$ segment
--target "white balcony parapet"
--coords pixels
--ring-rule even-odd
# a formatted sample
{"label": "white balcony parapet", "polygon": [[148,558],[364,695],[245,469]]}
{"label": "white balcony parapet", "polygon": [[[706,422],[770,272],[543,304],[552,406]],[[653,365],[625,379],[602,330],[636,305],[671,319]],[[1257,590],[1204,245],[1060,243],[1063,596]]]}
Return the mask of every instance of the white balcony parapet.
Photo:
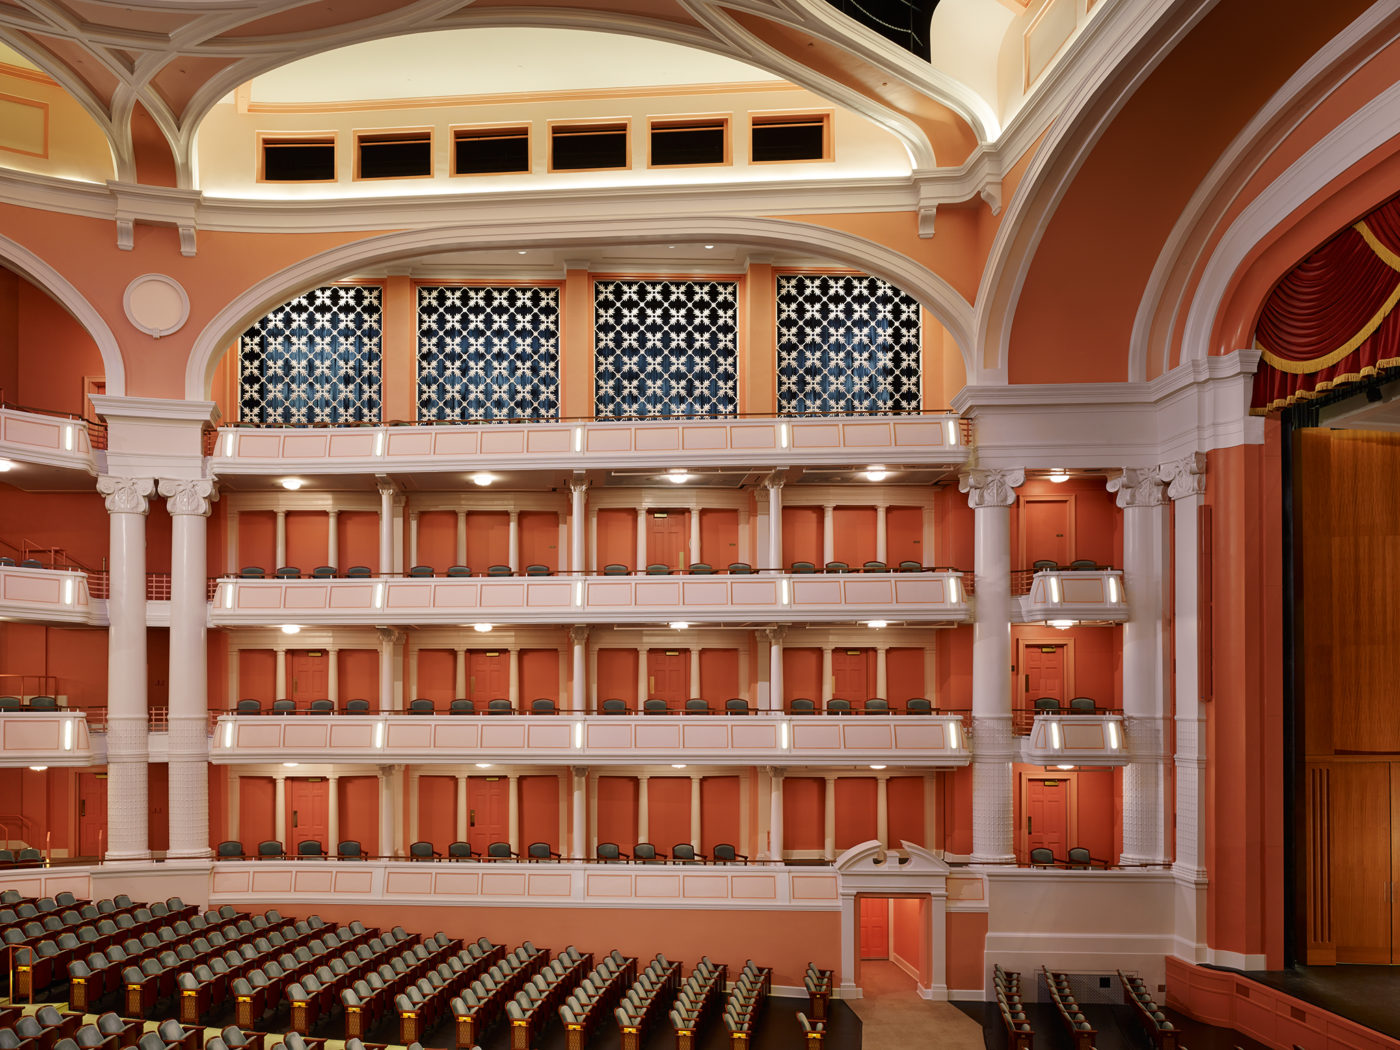
{"label": "white balcony parapet", "polygon": [[714,764],[846,765],[876,761],[942,768],[965,766],[971,757],[958,715],[844,716],[790,716],[764,712],[748,715],[605,716],[562,713],[554,715],[448,716],[375,715],[289,716],[221,716],[217,721],[209,752],[215,764],[281,761],[293,753],[301,763],[462,763],[466,761],[550,766],[585,761],[591,765],[686,761]]}
{"label": "white balcony parapet", "polygon": [[576,905],[679,909],[773,909],[790,905],[805,910],[839,910],[839,877],[833,869],[825,866],[620,864],[570,862],[528,863],[510,861],[413,863],[399,862],[237,861],[215,863],[211,877],[210,904],[268,900],[316,903],[402,903],[406,905],[495,905],[555,907]]}
{"label": "white balcony parapet", "polygon": [[105,603],[96,602],[91,598],[86,573],[74,570],[0,566],[0,617],[30,622],[73,623],[95,625],[106,622]]}
{"label": "white balcony parapet", "polygon": [[95,475],[98,471],[90,441],[86,422],[82,420],[12,408],[0,408],[0,456],[20,462],[49,466],[71,468]]}
{"label": "white balcony parapet", "polygon": [[309,428],[221,428],[214,446],[211,469],[220,476],[280,470],[327,474],[381,472],[482,470],[664,468],[683,462],[686,466],[780,466],[888,462],[913,465],[962,465],[970,454],[956,413],[911,416],[780,417],[642,421],[536,422]]}
{"label": "white balcony parapet", "polygon": [[1035,715],[1032,730],[1022,745],[1022,760],[1030,764],[1050,766],[1066,765],[1121,766],[1128,764],[1131,756],[1124,732],[1123,718],[1116,714],[1079,714],[1057,715]]}
{"label": "white balcony parapet", "polygon": [[681,620],[697,623],[878,620],[931,623],[961,623],[970,620],[970,606],[958,571],[816,575],[592,576],[269,580],[220,579],[210,610],[210,626],[293,622],[304,625],[374,624],[551,623],[640,623]]}
{"label": "white balcony parapet", "polygon": [[1020,623],[1040,623],[1066,627],[1082,623],[1121,623],[1127,621],[1129,612],[1121,571],[1108,569],[1088,570],[1059,569],[1036,571],[1031,581],[1029,593],[1019,597]]}
{"label": "white balcony parapet", "polygon": [[32,766],[84,766],[93,764],[95,759],[86,718],[83,712],[67,712],[61,708],[55,711],[0,711],[0,767],[10,768]]}

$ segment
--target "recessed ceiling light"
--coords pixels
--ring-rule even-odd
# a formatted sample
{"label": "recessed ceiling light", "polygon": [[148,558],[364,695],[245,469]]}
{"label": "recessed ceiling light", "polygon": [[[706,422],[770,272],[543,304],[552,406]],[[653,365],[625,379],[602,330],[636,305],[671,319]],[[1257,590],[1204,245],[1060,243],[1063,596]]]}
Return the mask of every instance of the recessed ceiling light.
{"label": "recessed ceiling light", "polygon": [[866,625],[871,628],[878,629],[888,627],[888,621],[882,620],[872,620],[866,622]]}
{"label": "recessed ceiling light", "polygon": [[475,764],[476,768],[488,769],[492,767],[492,763],[483,763],[479,762]]}
{"label": "recessed ceiling light", "polygon": [[669,628],[676,630],[683,630],[689,628],[689,623],[684,621],[675,621],[669,623]]}
{"label": "recessed ceiling light", "polygon": [[1066,630],[1076,625],[1075,621],[1062,619],[1048,621],[1049,626],[1058,630]]}
{"label": "recessed ceiling light", "polygon": [[470,479],[475,485],[484,487],[490,485],[496,480],[496,476],[488,472],[477,472],[470,475]]}
{"label": "recessed ceiling light", "polygon": [[882,770],[888,767],[884,764],[872,764],[868,767],[873,770]]}
{"label": "recessed ceiling light", "polygon": [[1064,483],[1070,479],[1069,473],[1063,468],[1056,468],[1049,473],[1048,480],[1057,484]]}
{"label": "recessed ceiling light", "polygon": [[1062,770],[1071,770],[1075,768],[1074,765],[1064,764],[1062,765],[1057,765],[1056,768]]}
{"label": "recessed ceiling light", "polygon": [[286,762],[283,762],[282,765],[287,768],[294,768],[298,767],[299,763],[294,761],[290,761]]}
{"label": "recessed ceiling light", "polygon": [[280,481],[281,486],[285,489],[292,491],[299,490],[305,483],[302,479],[296,478],[285,478]]}
{"label": "recessed ceiling light", "polygon": [[707,250],[713,250],[716,246],[713,244],[707,244],[703,246]]}
{"label": "recessed ceiling light", "polygon": [[877,482],[885,480],[891,473],[882,465],[875,464],[870,466],[863,472],[866,479],[873,482]]}
{"label": "recessed ceiling light", "polygon": [[667,480],[674,484],[682,484],[689,480],[690,476],[688,472],[685,468],[670,468],[666,476]]}
{"label": "recessed ceiling light", "polygon": [[525,255],[527,254],[527,250],[518,250],[518,255]]}
{"label": "recessed ceiling light", "polygon": [[687,768],[686,764],[682,763],[673,763],[671,768],[678,769],[682,769]]}
{"label": "recessed ceiling light", "polygon": [[493,630],[493,624],[489,623],[474,623],[473,628],[476,632],[483,633],[487,633]]}
{"label": "recessed ceiling light", "polygon": [[285,624],[280,627],[283,634],[292,635],[298,634],[301,630],[300,625],[291,624]]}
{"label": "recessed ceiling light", "polygon": [[29,766],[29,770],[36,772],[41,772],[46,771],[48,767],[43,765]]}

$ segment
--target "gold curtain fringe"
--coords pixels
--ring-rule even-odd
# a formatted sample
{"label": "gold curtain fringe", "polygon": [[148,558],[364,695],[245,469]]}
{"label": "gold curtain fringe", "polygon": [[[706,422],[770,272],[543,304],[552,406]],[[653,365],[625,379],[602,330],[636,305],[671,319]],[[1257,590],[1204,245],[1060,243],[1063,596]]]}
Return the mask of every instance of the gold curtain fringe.
{"label": "gold curtain fringe", "polygon": [[1343,384],[1373,377],[1384,369],[1400,366],[1400,357],[1378,360],[1374,365],[1363,367],[1360,371],[1337,376],[1319,384],[1311,390],[1301,390],[1282,398],[1276,399],[1264,407],[1251,409],[1250,415],[1266,415],[1280,409],[1289,407],[1302,401],[1313,399],[1328,391]]}

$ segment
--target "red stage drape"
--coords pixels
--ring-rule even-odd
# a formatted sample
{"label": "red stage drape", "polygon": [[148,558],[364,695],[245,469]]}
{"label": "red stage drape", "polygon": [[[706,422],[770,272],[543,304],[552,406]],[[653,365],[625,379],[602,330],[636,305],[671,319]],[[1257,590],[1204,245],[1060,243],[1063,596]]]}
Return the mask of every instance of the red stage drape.
{"label": "red stage drape", "polygon": [[1257,412],[1272,411],[1313,396],[1336,385],[1374,375],[1379,369],[1400,366],[1400,243],[1400,198],[1394,198],[1322,245],[1285,275],[1266,301],[1256,328],[1255,345],[1263,354],[1254,385],[1253,409]]}

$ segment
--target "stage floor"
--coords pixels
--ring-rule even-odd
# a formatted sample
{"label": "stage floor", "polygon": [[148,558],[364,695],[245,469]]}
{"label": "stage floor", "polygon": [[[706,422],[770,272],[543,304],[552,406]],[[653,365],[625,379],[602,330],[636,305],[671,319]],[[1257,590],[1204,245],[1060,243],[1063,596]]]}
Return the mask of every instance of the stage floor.
{"label": "stage floor", "polygon": [[1283,971],[1235,971],[1278,991],[1314,1005],[1394,1038],[1400,1039],[1400,966],[1338,965],[1337,966],[1301,967]]}
{"label": "stage floor", "polygon": [[[1153,1044],[1129,1006],[1081,1003],[1086,1019],[1097,1029],[1096,1050],[1151,1050]],[[1196,1050],[1268,1050],[1263,1045],[1231,1029],[1208,1025],[1168,1009],[1167,1015],[1180,1032],[1181,1047]],[[1026,1003],[1026,1012],[1035,1032],[1035,1050],[1073,1050],[1073,1041],[1066,1032],[1053,1006],[1048,1003]],[[961,1002],[956,1004],[962,1011],[982,1024],[985,1050],[1006,1050],[1007,1039],[996,1003]]]}

